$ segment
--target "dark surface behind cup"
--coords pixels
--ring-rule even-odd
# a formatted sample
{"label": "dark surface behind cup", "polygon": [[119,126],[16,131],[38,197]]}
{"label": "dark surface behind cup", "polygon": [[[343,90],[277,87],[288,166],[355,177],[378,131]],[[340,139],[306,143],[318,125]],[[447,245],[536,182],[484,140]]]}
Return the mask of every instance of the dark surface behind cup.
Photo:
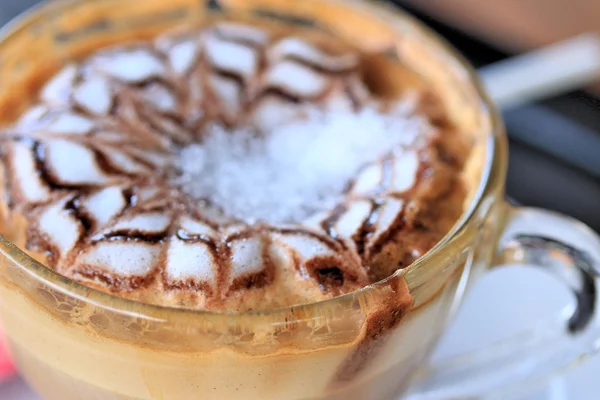
{"label": "dark surface behind cup", "polygon": [[[600,195],[600,160],[597,156],[584,158],[583,155],[600,154],[600,100],[582,91],[577,91],[505,112],[504,116],[510,140],[510,159],[507,183],[507,194],[522,204],[555,210],[575,217],[600,232],[600,208],[596,206]],[[450,27],[424,14],[410,10],[450,41],[478,67],[503,59],[508,55],[495,48],[461,32],[457,27]],[[392,0],[397,4],[403,0]]]}

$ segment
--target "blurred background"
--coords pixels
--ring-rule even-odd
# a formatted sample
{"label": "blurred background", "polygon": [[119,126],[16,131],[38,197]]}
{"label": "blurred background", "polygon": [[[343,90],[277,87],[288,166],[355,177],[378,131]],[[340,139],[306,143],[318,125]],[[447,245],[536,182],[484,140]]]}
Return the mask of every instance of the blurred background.
{"label": "blurred background", "polygon": [[[597,205],[600,198],[600,157],[580,163],[583,154],[591,149],[600,155],[600,85],[591,85],[586,88],[542,101],[538,103],[503,112],[511,141],[510,167],[507,187],[508,195],[522,204],[553,209],[575,216],[600,232],[600,209]],[[587,32],[600,32],[600,2],[593,0],[513,0],[491,1],[465,0],[396,0],[395,3],[407,8],[443,35],[464,53],[478,68],[510,56]]]}
{"label": "blurred background", "polygon": [[[507,186],[508,195],[521,204],[548,208],[574,216],[600,232],[600,96],[600,82],[584,88],[529,105],[507,110],[503,112],[510,138],[510,165]],[[470,0],[392,0],[396,5],[409,11],[443,35],[472,61],[478,68],[508,57],[586,32],[600,32],[600,0],[504,0],[492,1]],[[600,397],[600,383],[597,378],[600,360],[590,359],[526,397],[527,400],[594,400]],[[514,297],[526,302],[528,307],[519,308],[519,315],[507,314],[506,309],[486,310],[487,314],[505,315],[518,321],[533,319],[545,313],[555,313],[557,305],[568,306],[572,300],[567,292],[551,282],[543,286],[537,276],[520,277],[521,288],[510,287]],[[0,400],[32,400],[36,398],[19,379],[13,378],[0,383]],[[465,341],[464,333],[479,315],[468,301],[459,318],[458,326],[444,341],[446,345]],[[0,0],[0,26],[24,10],[36,4],[39,0]],[[487,293],[503,293],[502,281],[513,280],[512,272],[502,271],[492,278],[487,276],[475,291]],[[584,154],[598,154],[598,157],[583,157]],[[553,302],[541,301],[552,296]],[[2,357],[2,345],[0,341],[0,362]]]}

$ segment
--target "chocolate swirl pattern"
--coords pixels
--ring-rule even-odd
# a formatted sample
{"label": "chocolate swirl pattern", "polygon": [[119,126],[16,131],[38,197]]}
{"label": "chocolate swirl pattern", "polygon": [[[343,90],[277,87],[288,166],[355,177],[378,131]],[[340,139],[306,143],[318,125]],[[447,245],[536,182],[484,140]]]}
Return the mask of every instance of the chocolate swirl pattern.
{"label": "chocolate swirl pattern", "polygon": [[[262,132],[307,116],[307,107],[352,112],[376,103],[361,80],[359,57],[348,49],[324,46],[293,36],[281,37],[251,26],[225,23],[193,33],[168,34],[150,42],[103,50],[78,63],[66,67],[41,90],[39,103],[2,135],[2,164],[5,174],[3,191],[10,211],[27,217],[27,247],[46,256],[46,263],[60,273],[97,288],[142,301],[191,308],[242,310],[282,306],[316,301],[358,289],[373,281],[372,261],[382,256],[396,268],[403,258],[389,247],[397,247],[399,233],[408,224],[407,215],[419,204],[409,197],[417,193],[430,163],[427,146],[414,146],[363,166],[349,185],[343,201],[335,209],[319,211],[306,220],[287,224],[247,224],[232,218],[217,204],[197,202],[172,183],[173,158],[182,146],[201,141],[207,125],[215,122],[227,127],[249,125]],[[424,119],[423,138],[430,126]],[[414,111],[402,109],[403,115]]]}

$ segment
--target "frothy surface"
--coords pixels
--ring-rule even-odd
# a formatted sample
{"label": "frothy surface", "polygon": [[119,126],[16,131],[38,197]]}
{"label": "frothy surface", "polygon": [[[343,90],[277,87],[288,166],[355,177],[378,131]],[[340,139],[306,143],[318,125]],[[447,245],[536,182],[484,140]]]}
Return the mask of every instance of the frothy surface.
{"label": "frothy surface", "polygon": [[[423,140],[430,128],[423,119],[409,114],[415,106],[409,99],[400,105],[394,115],[384,114],[370,107],[355,112],[310,110],[304,118],[282,125],[271,131],[258,133],[245,127],[232,131],[218,125],[209,126],[201,142],[182,147],[176,160],[180,174],[174,181],[194,199],[207,200],[221,208],[227,214],[246,223],[266,222],[271,224],[292,223],[303,221],[314,213],[332,209],[343,200],[343,192],[362,167],[391,154],[401,160],[409,159],[410,147],[417,146],[417,139]],[[413,181],[418,166],[408,163],[399,169],[398,181]]]}
{"label": "frothy surface", "polygon": [[417,93],[414,97],[382,101],[369,92],[361,76],[360,57],[341,43],[311,41],[244,25],[221,24],[197,32],[166,34],[153,41],[100,50],[79,63],[65,67],[42,89],[38,103],[2,135],[2,165],[5,175],[3,191],[10,214],[26,217],[28,225],[23,228],[27,249],[41,255],[48,266],[87,285],[140,301],[192,308],[240,310],[270,308],[316,301],[349,292],[382,278],[411,263],[440,239],[462,212],[462,195],[459,177],[464,158],[449,145],[452,128],[432,93]]}

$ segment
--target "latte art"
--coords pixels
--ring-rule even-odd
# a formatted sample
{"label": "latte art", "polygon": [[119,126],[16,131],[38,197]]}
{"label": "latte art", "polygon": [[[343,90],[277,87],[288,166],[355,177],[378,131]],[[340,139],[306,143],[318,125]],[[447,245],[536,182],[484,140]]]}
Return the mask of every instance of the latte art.
{"label": "latte art", "polygon": [[41,90],[39,102],[2,136],[2,162],[5,172],[4,190],[9,211],[28,218],[27,247],[43,255],[46,263],[60,273],[97,288],[142,301],[193,308],[240,310],[268,308],[311,302],[350,292],[391,274],[426,252],[448,227],[448,220],[431,218],[429,200],[455,193],[459,164],[439,148],[442,125],[422,112],[431,99],[419,93],[389,102],[375,98],[363,82],[358,55],[339,44],[333,46],[293,36],[281,36],[254,27],[229,23],[186,34],[167,34],[153,41],[106,49],[63,69]]}

